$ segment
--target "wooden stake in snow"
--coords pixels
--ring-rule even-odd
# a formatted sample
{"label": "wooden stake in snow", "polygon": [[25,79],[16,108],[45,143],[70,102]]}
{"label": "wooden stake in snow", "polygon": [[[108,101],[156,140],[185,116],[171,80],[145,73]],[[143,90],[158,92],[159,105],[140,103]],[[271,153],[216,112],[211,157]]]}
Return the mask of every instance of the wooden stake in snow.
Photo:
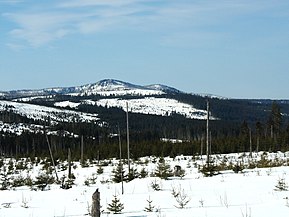
{"label": "wooden stake in snow", "polygon": [[97,188],[96,191],[93,193],[92,198],[91,214],[92,217],[100,217],[100,212],[101,214],[100,207],[100,193]]}

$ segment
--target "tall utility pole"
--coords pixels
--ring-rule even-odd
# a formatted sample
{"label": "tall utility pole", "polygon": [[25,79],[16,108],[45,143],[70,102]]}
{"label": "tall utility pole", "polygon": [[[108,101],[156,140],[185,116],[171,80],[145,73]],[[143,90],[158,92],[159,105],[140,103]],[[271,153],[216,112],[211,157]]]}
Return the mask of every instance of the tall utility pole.
{"label": "tall utility pole", "polygon": [[49,140],[45,129],[44,128],[44,132],[46,137],[47,144],[49,149],[49,151],[51,158],[52,162],[56,177],[56,180],[59,181],[59,180],[56,168],[55,163],[52,152]]}
{"label": "tall utility pole", "polygon": [[123,178],[123,174],[122,170],[123,171],[122,156],[122,151],[121,138],[119,126],[118,124],[118,129],[119,145],[119,153],[120,161],[119,161],[121,169],[121,175],[120,173],[121,178],[122,190],[122,194],[124,194]]}
{"label": "tall utility pole", "polygon": [[249,128],[249,137],[250,151],[250,158],[252,158],[252,135],[251,128]]}
{"label": "tall utility pole", "polygon": [[202,154],[203,156],[203,147],[204,135],[202,135],[201,140],[201,150],[200,151],[201,159],[203,159]]}
{"label": "tall utility pole", "polygon": [[80,159],[82,165],[83,163],[84,165],[84,148],[83,135],[81,137],[81,161]]}
{"label": "tall utility pole", "polygon": [[72,178],[71,167],[71,151],[69,147],[68,150],[68,179],[71,179]]}
{"label": "tall utility pole", "polygon": [[128,111],[128,102],[126,102],[126,113],[127,129],[127,149],[128,165],[128,173],[130,173],[130,151],[129,136],[129,126]]}
{"label": "tall utility pole", "polygon": [[206,146],[207,158],[207,167],[209,167],[210,161],[209,146],[209,101],[207,98],[207,119],[206,134],[206,144],[207,148]]}

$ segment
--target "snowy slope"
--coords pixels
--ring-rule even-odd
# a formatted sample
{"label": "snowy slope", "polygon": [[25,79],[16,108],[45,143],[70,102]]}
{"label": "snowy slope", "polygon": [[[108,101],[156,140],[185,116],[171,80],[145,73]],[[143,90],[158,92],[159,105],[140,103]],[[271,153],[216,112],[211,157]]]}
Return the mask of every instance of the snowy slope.
{"label": "snowy slope", "polygon": [[[97,101],[87,100],[83,101],[80,103],[75,103],[67,101],[59,102],[53,104],[58,107],[68,107],[75,108],[81,104],[87,104],[100,106],[105,107],[117,107],[122,109],[126,112],[126,104],[128,103],[129,108],[129,112],[136,113],[155,115],[164,116],[170,116],[176,114],[182,115],[187,118],[194,119],[204,120],[207,116],[207,111],[195,108],[191,105],[184,103],[178,101],[173,99],[166,98],[144,97],[146,98],[132,99],[126,100],[119,98],[106,99],[102,99]],[[213,116],[211,119],[215,119]]]}
{"label": "snowy slope", "polygon": [[21,135],[24,132],[38,133],[39,132],[43,133],[43,126],[33,124],[15,123],[3,123],[1,120],[0,123],[0,132],[11,134]]}
{"label": "snowy slope", "polygon": [[95,114],[83,113],[75,111],[68,110],[56,108],[47,107],[43,106],[15,102],[0,100],[0,111],[11,111],[22,116],[24,116],[30,119],[46,121],[49,120],[53,123],[60,122],[71,122],[75,120],[82,122],[95,122],[99,120],[98,116]]}
{"label": "snowy slope", "polygon": [[143,86],[131,84],[130,83],[112,79],[105,79],[93,84],[86,85],[81,87],[80,90],[78,94],[83,95],[97,95],[95,94],[106,96],[112,96],[110,95],[119,96],[125,95],[138,96],[155,95],[159,95],[164,94],[164,92],[160,90],[156,90],[152,88],[148,88]]}
{"label": "snowy slope", "polygon": [[158,90],[170,93],[180,93],[182,92],[176,89],[175,88],[160,84],[151,84],[153,85],[148,85],[144,87],[151,89]]}
{"label": "snowy slope", "polygon": [[[112,183],[112,172],[118,161],[114,159],[103,161],[109,165],[103,166],[104,174],[96,175],[97,167],[95,163],[83,169],[78,162],[74,162],[73,173],[76,179],[72,188],[67,190],[60,189],[59,185],[54,184],[44,191],[34,191],[27,187],[18,187],[0,192],[0,217],[30,217],[34,216],[49,217],[82,217],[89,216],[93,194],[97,188],[100,193],[100,205],[103,212],[101,216],[112,217],[195,217],[270,217],[274,216],[287,217],[289,212],[288,191],[276,191],[276,184],[282,177],[288,184],[289,176],[289,166],[257,169],[248,169],[241,173],[236,174],[229,170],[213,177],[204,177],[197,169],[198,165],[203,165],[202,161],[191,156],[179,156],[173,159],[168,157],[164,159],[171,168],[178,164],[186,171],[185,178],[174,177],[168,180],[162,180],[152,175],[156,168],[158,159],[153,157],[144,157],[131,165],[139,171],[143,168],[150,174],[148,177],[124,183],[124,194],[121,194],[121,183]],[[21,176],[34,178],[44,172],[41,164],[35,165],[29,164],[29,169],[12,174],[15,178]],[[107,207],[111,202],[114,194],[125,207],[120,214],[109,213]],[[182,193],[188,202],[183,209],[178,208],[179,204],[172,194],[173,189]],[[240,157],[237,153],[228,155],[213,156],[217,158],[231,159],[234,165]],[[271,156],[280,159],[288,159],[288,153],[278,153]],[[148,200],[152,200],[153,212],[145,212],[144,208],[148,206]],[[61,170],[61,164],[68,164],[64,162],[58,165],[58,174],[60,178],[68,172]],[[96,181],[88,186],[84,184],[85,180],[89,180],[94,177]],[[160,184],[160,191],[153,190],[152,183]],[[6,169],[8,166],[10,159],[6,159]],[[253,159],[260,158],[257,154]],[[124,168],[127,174],[127,164]],[[247,155],[244,160],[249,160]]]}
{"label": "snowy slope", "polygon": [[121,108],[126,111],[126,103],[128,103],[129,109],[130,112],[137,113],[156,115],[165,116],[169,116],[174,113],[182,115],[187,118],[194,119],[206,119],[207,112],[204,110],[196,109],[192,106],[188,104],[183,103],[173,99],[149,97],[145,97],[145,98],[125,100],[119,98],[109,99],[103,99],[95,102],[91,101],[87,101],[88,103],[95,104],[99,106],[113,107],[117,107]]}

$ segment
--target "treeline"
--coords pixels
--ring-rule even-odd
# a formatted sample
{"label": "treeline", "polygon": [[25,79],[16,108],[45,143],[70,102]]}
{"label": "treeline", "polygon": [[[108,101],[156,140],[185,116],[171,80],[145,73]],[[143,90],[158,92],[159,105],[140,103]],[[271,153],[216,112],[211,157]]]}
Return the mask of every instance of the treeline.
{"label": "treeline", "polygon": [[[84,152],[83,154],[86,159],[101,159],[119,156],[119,140],[118,129],[120,129],[120,139],[124,156],[127,151],[126,132],[126,114],[123,110],[116,108],[110,108],[87,105],[81,105],[78,109],[83,112],[98,113],[101,119],[107,123],[107,125],[101,126],[97,124],[89,123],[60,123],[50,127],[48,123],[36,123],[46,127],[47,136],[42,132],[24,132],[20,135],[10,134],[4,131],[0,132],[0,152],[1,156],[6,156],[23,157],[27,156],[31,157],[44,156],[49,157],[48,142],[50,145],[55,158],[63,159],[67,158],[68,151],[70,148],[74,160],[80,159],[82,147]],[[136,158],[151,155],[160,156],[193,155],[205,153],[206,121],[200,120],[193,120],[187,119],[180,115],[175,114],[169,117],[162,117],[154,115],[149,115],[129,113],[130,147],[131,158]],[[288,117],[283,115],[283,106],[274,102],[267,105],[268,108],[261,118],[251,118],[246,119],[246,115],[239,114],[243,119],[242,121],[222,119],[218,120],[210,120],[210,141],[211,153],[223,153],[253,151],[289,151],[289,130]],[[33,123],[33,120],[28,119],[12,112],[0,112],[0,121],[7,123],[21,122],[28,123]],[[220,112],[218,109],[218,99],[215,101],[211,102],[212,114],[219,117],[216,113]],[[174,143],[172,139],[165,143],[160,138],[175,139],[182,140],[182,142]],[[199,106],[204,103],[200,101]]]}

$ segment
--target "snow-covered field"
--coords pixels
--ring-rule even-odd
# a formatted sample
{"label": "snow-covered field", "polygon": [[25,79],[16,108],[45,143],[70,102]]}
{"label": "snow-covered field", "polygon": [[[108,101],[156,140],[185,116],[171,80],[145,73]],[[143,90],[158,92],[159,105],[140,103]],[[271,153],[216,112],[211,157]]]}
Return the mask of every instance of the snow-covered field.
{"label": "snow-covered field", "polygon": [[[204,177],[198,170],[198,166],[206,161],[190,156],[181,156],[174,158],[165,158],[165,162],[172,168],[177,165],[181,166],[185,171],[185,177],[172,177],[167,180],[161,179],[150,175],[146,178],[138,178],[124,184],[124,194],[121,194],[121,183],[112,183],[112,170],[117,166],[117,159],[102,161],[103,174],[97,174],[97,162],[90,163],[88,167],[83,167],[75,161],[72,171],[76,178],[73,187],[67,190],[61,189],[59,185],[54,184],[50,185],[44,191],[33,190],[29,187],[11,187],[7,190],[0,191],[0,217],[45,217],[68,216],[83,217],[89,215],[92,194],[98,187],[100,194],[101,204],[103,212],[101,216],[137,217],[174,217],[178,216],[189,217],[270,217],[274,216],[287,217],[289,213],[289,191],[276,190],[276,186],[279,180],[289,181],[289,169],[288,165],[289,153],[280,153],[276,154],[269,154],[268,158],[278,162],[282,161],[285,166],[262,168],[246,169],[241,173],[235,173],[231,170],[226,170],[213,177]],[[43,172],[41,161],[38,165],[26,163],[28,168],[21,170],[14,169],[10,177],[29,177],[33,179]],[[144,157],[130,165],[139,171],[144,168],[150,174],[155,172],[159,159],[154,157]],[[238,154],[214,156],[222,162],[225,158],[227,163],[248,162],[248,154],[245,158]],[[115,194],[124,207],[120,214],[109,213],[107,208]],[[183,195],[188,202],[182,210],[173,194],[173,190]],[[62,169],[65,162],[58,165],[58,176],[67,175],[67,171]],[[5,169],[7,170],[10,159],[5,159],[6,165],[1,167],[1,175]],[[147,212],[143,210],[149,205],[150,200],[154,212]],[[160,187],[159,192],[152,188],[152,183],[157,183]],[[254,155],[254,160],[261,160],[260,153]],[[123,166],[127,172],[127,165]]]}
{"label": "snow-covered field", "polygon": [[[187,118],[203,120],[207,118],[207,111],[195,108],[191,105],[184,103],[178,101],[174,99],[162,98],[148,97],[143,98],[135,99],[123,99],[119,98],[107,99],[102,99],[97,101],[87,100],[83,101],[80,103],[75,103],[67,101],[59,102],[53,104],[58,107],[69,107],[74,108],[81,104],[81,103],[106,107],[117,107],[122,109],[126,112],[126,107],[128,102],[128,108],[130,112],[135,113],[147,114],[163,116],[170,116],[175,113],[176,114],[182,115]],[[213,116],[211,119],[215,119]]]}
{"label": "snow-covered field", "polygon": [[12,111],[17,114],[24,116],[31,119],[40,120],[46,120],[50,119],[53,122],[71,122],[75,119],[76,119],[82,122],[86,122],[91,121],[91,122],[99,120],[98,116],[93,114],[79,112],[68,110],[48,107],[23,103],[14,102],[1,100],[0,103],[0,111],[4,110]]}
{"label": "snow-covered field", "polygon": [[196,109],[191,105],[177,101],[177,100],[165,98],[146,97],[141,99],[137,99],[125,100],[116,98],[114,99],[105,99],[99,100],[94,103],[97,105],[111,107],[119,107],[126,111],[126,103],[128,102],[130,111],[136,113],[149,114],[165,116],[169,116],[175,113],[182,115],[188,118],[195,119],[207,119],[207,112],[204,110]]}

